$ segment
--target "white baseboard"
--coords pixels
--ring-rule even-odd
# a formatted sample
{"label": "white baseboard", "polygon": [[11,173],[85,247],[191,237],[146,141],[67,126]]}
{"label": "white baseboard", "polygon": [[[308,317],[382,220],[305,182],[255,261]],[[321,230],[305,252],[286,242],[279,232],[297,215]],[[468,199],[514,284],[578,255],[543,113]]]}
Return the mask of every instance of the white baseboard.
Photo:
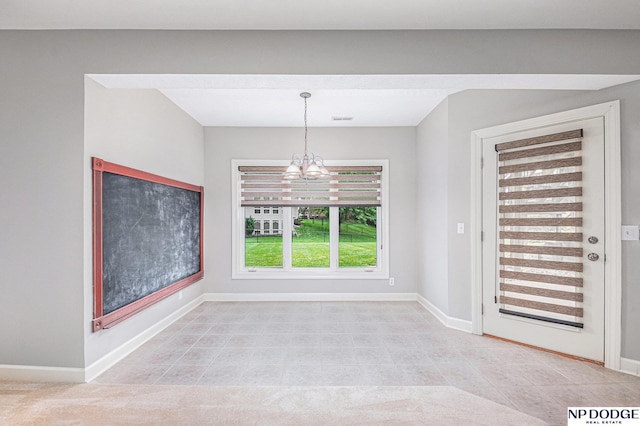
{"label": "white baseboard", "polygon": [[467,320],[462,320],[457,318],[449,317],[419,294],[415,293],[206,293],[204,296],[204,301],[209,302],[256,302],[279,301],[417,301],[447,327],[467,332],[472,332],[472,322]]}
{"label": "white baseboard", "polygon": [[117,363],[139,347],[148,341],[177,320],[201,304],[204,300],[204,296],[201,295],[152,326],[101,358],[86,368],[84,377],[82,381],[88,382],[94,379]]}
{"label": "white baseboard", "polygon": [[0,380],[21,381],[52,382],[64,382],[79,383],[85,381],[85,369],[81,368],[51,367],[20,365],[0,365]]}
{"label": "white baseboard", "polygon": [[[46,367],[38,366],[12,365],[0,365],[0,380],[40,381],[55,382],[71,382],[78,383],[91,381],[120,361],[136,349],[159,333],[180,318],[204,302],[282,301],[417,301],[447,327],[464,331],[471,332],[471,322],[449,317],[421,296],[415,293],[207,293],[198,297],[178,310],[85,368]],[[623,367],[628,373],[638,375],[640,370],[640,362],[632,360],[623,360]]]}
{"label": "white baseboard", "polygon": [[629,359],[621,357],[620,367],[620,371],[626,373],[631,374],[636,376],[640,376],[640,361],[636,360]]}
{"label": "white baseboard", "polygon": [[416,301],[416,293],[206,293],[204,296],[204,301],[211,302],[269,302],[280,301],[324,301],[328,302],[333,301]]}
{"label": "white baseboard", "polygon": [[49,367],[21,365],[0,365],[0,380],[35,381],[80,383],[91,381],[135,350],[181,317],[200,305],[204,300],[204,296],[199,296],[178,310],[109,353],[86,368]]}
{"label": "white baseboard", "polygon": [[450,317],[445,314],[438,308],[422,296],[420,294],[416,294],[416,299],[420,304],[440,321],[444,325],[449,328],[450,328],[470,333],[472,332],[472,323],[471,321]]}

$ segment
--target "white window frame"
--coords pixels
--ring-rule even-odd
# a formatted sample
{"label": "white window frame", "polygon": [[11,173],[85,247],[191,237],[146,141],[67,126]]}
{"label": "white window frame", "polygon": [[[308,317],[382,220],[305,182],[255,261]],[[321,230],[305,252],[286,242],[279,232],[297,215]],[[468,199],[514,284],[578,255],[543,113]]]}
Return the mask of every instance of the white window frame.
{"label": "white window frame", "polygon": [[[280,166],[288,164],[287,160],[276,161],[268,160],[239,160],[233,159],[231,163],[232,221],[232,279],[389,279],[389,160],[353,160],[331,161],[329,165],[334,166],[382,166],[381,179],[381,195],[382,205],[378,208],[377,229],[377,267],[338,267],[339,224],[337,220],[330,220],[330,235],[331,247],[330,266],[326,268],[294,268],[291,264],[291,238],[284,238],[292,235],[292,207],[280,207],[283,215],[280,230],[283,236],[283,268],[245,268],[244,225],[244,208],[240,204],[240,174],[238,170],[238,166]],[[338,207],[330,207],[330,217],[338,217]]]}

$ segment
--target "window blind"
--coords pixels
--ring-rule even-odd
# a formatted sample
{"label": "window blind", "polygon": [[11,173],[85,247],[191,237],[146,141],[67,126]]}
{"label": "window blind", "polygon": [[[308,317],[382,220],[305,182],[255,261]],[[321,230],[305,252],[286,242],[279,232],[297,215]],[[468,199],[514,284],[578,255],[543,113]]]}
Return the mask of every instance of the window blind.
{"label": "window blind", "polygon": [[508,142],[496,145],[499,178],[498,183],[499,293],[499,312],[583,328],[583,242],[582,226],[583,222],[582,205],[582,129],[538,137]]}
{"label": "window blind", "polygon": [[329,177],[312,180],[284,180],[282,176],[287,167],[273,166],[239,166],[241,206],[381,206],[381,166],[340,166],[326,167],[330,173]]}

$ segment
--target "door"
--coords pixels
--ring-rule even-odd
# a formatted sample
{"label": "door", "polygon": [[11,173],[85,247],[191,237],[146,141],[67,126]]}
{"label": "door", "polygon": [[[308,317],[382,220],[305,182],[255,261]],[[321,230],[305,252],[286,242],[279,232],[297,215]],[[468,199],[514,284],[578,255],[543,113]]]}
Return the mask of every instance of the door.
{"label": "door", "polygon": [[515,133],[483,139],[482,200],[482,263],[483,333],[567,354],[597,361],[604,361],[605,228],[604,214],[604,118],[598,117],[520,131]]}

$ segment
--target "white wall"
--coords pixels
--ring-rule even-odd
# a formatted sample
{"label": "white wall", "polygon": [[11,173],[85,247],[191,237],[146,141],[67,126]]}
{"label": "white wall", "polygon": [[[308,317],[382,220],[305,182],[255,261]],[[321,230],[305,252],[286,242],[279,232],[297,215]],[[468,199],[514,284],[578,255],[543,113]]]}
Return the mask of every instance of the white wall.
{"label": "white wall", "polygon": [[415,168],[415,128],[309,128],[309,150],[322,156],[329,165],[332,160],[365,159],[389,159],[390,203],[390,242],[387,246],[390,251],[390,276],[395,277],[395,285],[390,287],[387,280],[232,280],[231,239],[232,208],[231,203],[231,159],[259,159],[282,160],[282,165],[287,165],[294,151],[298,153],[304,146],[304,131],[300,128],[232,128],[206,127],[205,132],[205,159],[207,195],[205,205],[205,219],[207,224],[205,260],[207,269],[217,272],[206,277],[205,292],[220,293],[399,293],[416,293],[417,273],[416,257],[415,202],[416,179]]}
{"label": "white wall", "polygon": [[449,237],[448,230],[450,226],[448,214],[449,146],[448,140],[449,128],[448,100],[445,100],[427,116],[417,128],[416,151],[416,158],[418,162],[417,197],[417,222],[416,226],[419,262],[418,260],[419,276],[418,293],[447,315],[449,311],[449,260],[448,255]]}
{"label": "white wall", "polygon": [[184,289],[180,301],[177,293],[112,328],[93,333],[91,327],[93,304],[91,217],[92,213],[91,157],[98,157],[108,161],[196,185],[204,186],[203,127],[156,90],[142,89],[106,89],[87,77],[85,87],[85,147],[84,160],[85,184],[84,191],[85,197],[84,212],[85,216],[84,285],[84,314],[83,318],[85,346],[85,364],[90,365],[202,294],[202,281]]}
{"label": "white wall", "polygon": [[[636,74],[640,69],[640,31],[308,31],[121,31],[0,31],[0,137],[0,272],[0,364],[84,367],[86,338],[88,289],[86,255],[88,249],[87,186],[88,155],[85,151],[84,124],[84,75],[88,73],[245,74],[387,74],[575,73]],[[468,303],[449,294],[450,315],[468,318]],[[625,189],[639,178],[625,157]],[[625,303],[638,295],[635,287],[625,286]],[[292,149],[299,150],[299,137],[279,156],[284,159]],[[624,269],[629,282],[639,275],[637,269]],[[509,118],[524,105],[511,105],[512,111],[505,111]],[[468,291],[461,285],[454,288],[462,293]],[[625,339],[637,339],[626,330]],[[475,110],[486,108],[478,102]],[[628,123],[636,118],[623,116]],[[220,191],[213,186],[207,193]],[[625,250],[625,257],[636,255]],[[625,152],[635,153],[628,145]],[[230,284],[224,275],[223,285]],[[469,198],[463,191],[459,197]]]}

